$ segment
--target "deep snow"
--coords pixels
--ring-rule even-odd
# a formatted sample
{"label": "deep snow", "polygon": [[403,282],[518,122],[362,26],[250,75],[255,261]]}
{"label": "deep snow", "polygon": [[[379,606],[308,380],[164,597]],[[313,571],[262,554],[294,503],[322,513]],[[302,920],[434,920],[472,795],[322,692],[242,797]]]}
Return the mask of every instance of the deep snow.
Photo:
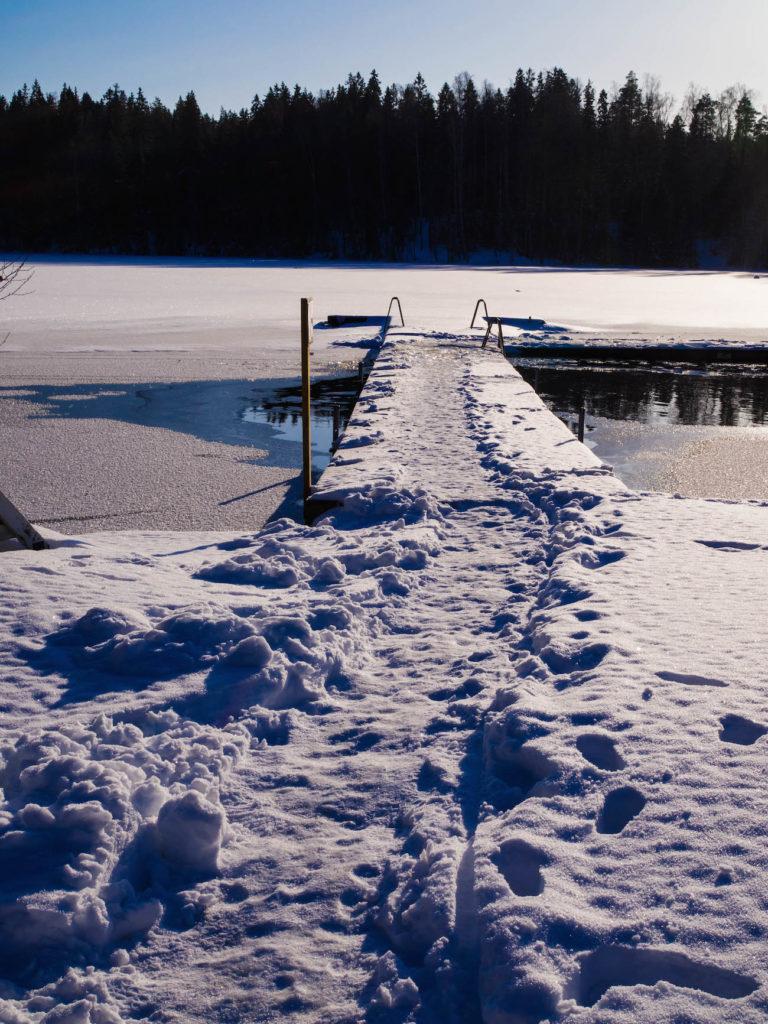
{"label": "deep snow", "polygon": [[768,506],[632,494],[580,444],[501,357],[465,336],[402,330],[390,333],[335,461],[322,480],[324,497],[342,504],[312,529],[284,520],[252,535],[130,533],[63,539],[53,551],[0,554],[3,735],[0,934],[1,1020],[59,1022],[265,1020],[528,1024],[545,1020],[636,1024],[764,1021],[768,1015],[764,893],[766,812],[763,612]]}

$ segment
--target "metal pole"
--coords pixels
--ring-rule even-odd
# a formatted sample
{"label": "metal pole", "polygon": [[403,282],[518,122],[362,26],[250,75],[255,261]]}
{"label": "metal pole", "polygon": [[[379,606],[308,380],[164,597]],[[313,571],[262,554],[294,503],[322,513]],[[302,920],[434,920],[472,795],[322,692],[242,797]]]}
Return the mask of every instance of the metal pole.
{"label": "metal pole", "polygon": [[581,443],[584,441],[585,423],[585,418],[586,412],[585,407],[583,404],[579,410],[578,427],[578,439]]}
{"label": "metal pole", "polygon": [[487,304],[485,300],[481,298],[477,300],[470,326],[471,329],[474,328],[476,317],[479,310],[481,303],[485,309],[485,317],[487,321],[488,315],[488,309]]}
{"label": "metal pole", "polygon": [[302,446],[303,495],[305,504],[312,492],[312,463],[310,409],[310,350],[312,342],[312,298],[301,298],[301,356],[302,378]]}
{"label": "metal pole", "polygon": [[404,319],[400,302],[399,297],[393,296],[390,301],[387,313],[387,320],[391,320],[391,313],[393,304],[396,302],[398,307],[400,318],[401,316],[401,326],[404,326]]}

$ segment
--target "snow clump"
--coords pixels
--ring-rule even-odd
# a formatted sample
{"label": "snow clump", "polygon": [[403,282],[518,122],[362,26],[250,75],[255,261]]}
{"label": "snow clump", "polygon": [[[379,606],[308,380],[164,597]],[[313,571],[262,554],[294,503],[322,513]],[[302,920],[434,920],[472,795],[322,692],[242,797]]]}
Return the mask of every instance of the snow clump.
{"label": "snow clump", "polygon": [[78,722],[22,736],[0,751],[0,867],[7,882],[0,918],[0,972],[5,978],[30,980],[31,963],[58,963],[74,950],[80,956],[149,930],[160,917],[164,888],[176,878],[213,874],[225,834],[225,817],[219,794],[220,783],[251,745],[251,735],[245,724],[218,729],[180,718],[174,711],[136,713],[134,722],[120,722],[102,715],[88,726]]}

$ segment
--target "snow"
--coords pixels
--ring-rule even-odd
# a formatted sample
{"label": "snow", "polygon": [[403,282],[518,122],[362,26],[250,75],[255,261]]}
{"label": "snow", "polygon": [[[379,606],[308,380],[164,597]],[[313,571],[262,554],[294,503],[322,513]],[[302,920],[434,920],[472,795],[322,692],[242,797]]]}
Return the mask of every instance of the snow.
{"label": "snow", "polygon": [[[393,294],[401,298],[406,321],[454,331],[469,324],[477,298],[485,297],[491,315],[513,318],[520,326],[530,317],[553,324],[544,335],[573,329],[610,338],[617,332],[633,336],[691,336],[766,341],[766,277],[736,272],[621,270],[519,266],[422,266],[242,260],[77,257],[73,258],[36,256],[27,261],[34,272],[27,295],[2,310],[4,329],[11,332],[4,351],[162,351],[253,350],[297,356],[298,296],[315,296],[314,318],[317,322],[334,313],[383,316]],[[315,346],[318,353],[342,347],[349,353],[366,335],[365,327],[316,330]]]}
{"label": "snow", "polygon": [[[336,504],[313,528],[284,519],[254,533],[117,533],[55,539],[52,551],[0,553],[0,703],[4,716],[0,770],[0,1020],[29,1023],[290,1019],[304,1021],[662,1024],[764,1021],[768,1015],[764,893],[766,837],[764,654],[761,645],[768,506],[630,492],[554,417],[512,367],[464,333],[408,327],[390,332],[318,497]],[[747,284],[732,274],[726,290]]]}

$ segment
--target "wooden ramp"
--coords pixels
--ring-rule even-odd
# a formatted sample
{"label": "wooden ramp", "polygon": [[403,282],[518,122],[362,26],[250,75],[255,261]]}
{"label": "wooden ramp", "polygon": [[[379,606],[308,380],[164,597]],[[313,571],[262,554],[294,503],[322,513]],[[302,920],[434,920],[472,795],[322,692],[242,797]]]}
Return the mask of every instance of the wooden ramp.
{"label": "wooden ramp", "polygon": [[48,547],[47,543],[35,528],[7,497],[0,491],[0,542],[15,538],[26,548],[34,550],[41,550]]}

